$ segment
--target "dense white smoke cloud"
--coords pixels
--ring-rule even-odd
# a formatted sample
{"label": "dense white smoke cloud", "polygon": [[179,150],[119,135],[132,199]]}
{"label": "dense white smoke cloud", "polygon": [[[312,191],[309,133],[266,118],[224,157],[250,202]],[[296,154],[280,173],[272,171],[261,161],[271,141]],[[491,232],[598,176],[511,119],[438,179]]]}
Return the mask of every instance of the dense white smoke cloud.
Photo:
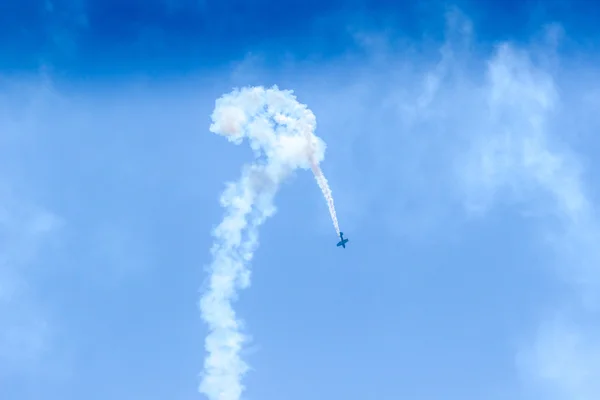
{"label": "dense white smoke cloud", "polygon": [[244,388],[240,380],[249,367],[240,357],[240,350],[245,340],[241,324],[232,307],[238,289],[248,287],[250,280],[249,263],[258,244],[258,228],[275,210],[273,199],[281,182],[294,170],[311,168],[328,204],[335,229],[339,233],[331,191],[318,163],[324,158],[325,143],[315,135],[316,117],[305,105],[299,103],[291,91],[282,91],[277,88],[252,87],[234,91],[219,98],[212,116],[211,132],[224,136],[233,143],[240,144],[244,138],[248,139],[256,157],[255,163],[243,167],[241,179],[234,183],[229,183],[221,198],[221,204],[226,209],[224,219],[214,231],[215,244],[212,249],[213,261],[210,267],[210,280],[208,289],[200,301],[200,309],[210,331],[205,343],[207,354],[200,391],[212,400],[238,400]]}

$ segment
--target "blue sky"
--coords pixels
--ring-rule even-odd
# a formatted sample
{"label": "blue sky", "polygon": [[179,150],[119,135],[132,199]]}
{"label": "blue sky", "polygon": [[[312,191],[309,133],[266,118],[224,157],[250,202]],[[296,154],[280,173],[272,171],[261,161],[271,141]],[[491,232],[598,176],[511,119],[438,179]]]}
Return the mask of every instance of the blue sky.
{"label": "blue sky", "polygon": [[582,2],[475,2],[402,4],[395,2],[246,2],[155,1],[151,2],[51,1],[6,5],[0,15],[0,123],[1,129],[0,232],[3,256],[0,271],[0,393],[1,399],[197,399],[207,331],[197,305],[206,281],[205,266],[211,263],[212,230],[223,218],[219,195],[253,157],[248,145],[235,146],[209,131],[215,100],[236,86],[259,85],[291,89],[317,116],[317,134],[328,144],[322,167],[332,188],[341,229],[351,240],[346,250],[339,249],[323,197],[309,171],[300,170],[282,185],[275,201],[278,212],[260,228],[259,246],[252,262],[252,283],[233,305],[252,340],[241,353],[252,369],[243,377],[245,399],[367,398],[390,399],[597,399],[600,395],[599,258],[600,221],[595,210],[598,177],[600,81],[593,12]]}

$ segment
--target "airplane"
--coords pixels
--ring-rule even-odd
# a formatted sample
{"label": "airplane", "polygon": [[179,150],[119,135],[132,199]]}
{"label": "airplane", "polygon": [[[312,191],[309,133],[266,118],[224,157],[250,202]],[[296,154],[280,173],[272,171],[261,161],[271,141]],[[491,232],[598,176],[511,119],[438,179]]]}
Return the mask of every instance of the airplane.
{"label": "airplane", "polygon": [[338,248],[339,246],[343,246],[341,247],[346,248],[346,243],[350,240],[348,239],[344,239],[343,236],[343,232],[340,232],[340,237],[341,241],[337,243]]}

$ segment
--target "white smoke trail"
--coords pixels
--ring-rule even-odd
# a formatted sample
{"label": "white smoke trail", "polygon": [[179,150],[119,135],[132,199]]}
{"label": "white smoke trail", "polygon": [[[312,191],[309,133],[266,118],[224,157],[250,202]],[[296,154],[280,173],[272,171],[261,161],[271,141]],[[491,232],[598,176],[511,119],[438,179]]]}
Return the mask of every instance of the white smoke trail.
{"label": "white smoke trail", "polygon": [[257,228],[275,212],[273,199],[281,182],[296,168],[311,169],[328,203],[335,228],[339,232],[331,191],[318,163],[324,158],[325,143],[314,135],[316,124],[315,116],[305,105],[298,103],[291,91],[280,91],[276,86],[270,89],[260,87],[244,88],[225,95],[217,100],[210,129],[214,133],[224,136],[233,143],[240,144],[244,138],[248,139],[256,157],[255,162],[243,168],[240,180],[234,183],[229,183],[221,198],[221,204],[226,210],[224,219],[214,231],[215,243],[212,249],[213,261],[209,268],[211,274],[208,288],[200,301],[201,314],[210,329],[205,344],[207,354],[199,390],[211,400],[238,400],[244,388],[241,379],[249,367],[240,357],[240,350],[247,337],[242,332],[242,323],[236,316],[231,304],[236,298],[236,290],[247,287],[250,282],[249,263],[258,244]]}
{"label": "white smoke trail", "polygon": [[338,236],[340,235],[340,231],[335,209],[334,202],[331,189],[329,187],[328,182],[323,173],[319,165],[311,162],[311,167],[316,180],[328,204],[329,212],[335,229]]}

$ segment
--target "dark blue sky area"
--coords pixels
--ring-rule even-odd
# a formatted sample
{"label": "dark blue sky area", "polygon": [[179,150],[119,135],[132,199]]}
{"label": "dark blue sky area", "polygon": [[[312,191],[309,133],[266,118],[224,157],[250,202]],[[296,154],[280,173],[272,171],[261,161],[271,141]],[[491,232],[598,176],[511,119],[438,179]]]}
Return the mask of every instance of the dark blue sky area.
{"label": "dark blue sky area", "polygon": [[0,5],[0,69],[7,71],[36,70],[43,64],[51,67],[53,71],[70,75],[139,72],[183,71],[214,66],[241,58],[250,50],[275,58],[286,53],[301,59],[307,57],[330,57],[355,49],[348,27],[370,29],[392,27],[397,34],[405,36],[442,38],[444,12],[449,5],[456,5],[473,20],[478,37],[485,40],[519,39],[527,36],[532,30],[539,29],[541,23],[555,20],[562,23],[570,34],[589,35],[595,32],[594,12],[589,9],[592,2],[578,1],[487,1],[461,0],[456,2],[388,0],[367,1],[349,0],[292,0],[284,1],[262,0],[205,0],[28,0],[14,1],[4,0]]}

